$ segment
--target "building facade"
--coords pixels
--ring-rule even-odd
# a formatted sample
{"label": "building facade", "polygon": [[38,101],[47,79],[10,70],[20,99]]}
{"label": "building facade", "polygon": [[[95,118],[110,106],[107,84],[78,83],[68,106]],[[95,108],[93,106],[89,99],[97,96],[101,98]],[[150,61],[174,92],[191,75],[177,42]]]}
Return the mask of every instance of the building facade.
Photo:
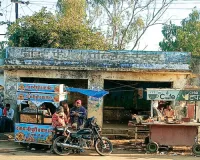
{"label": "building facade", "polygon": [[[191,58],[190,53],[180,52],[156,52],[134,51],[107,51],[85,50],[69,50],[40,48],[7,48],[7,55],[4,64],[4,75],[5,91],[4,98],[6,103],[11,103],[11,105],[17,112],[16,93],[17,82],[35,82],[58,83],[64,83],[68,86],[72,87],[93,89],[97,90],[101,89],[105,89],[109,91],[111,96],[100,99],[95,99],[91,97],[85,97],[85,105],[87,105],[88,113],[88,117],[94,116],[97,117],[99,125],[103,125],[104,118],[109,119],[110,116],[116,118],[115,112],[112,111],[118,110],[113,107],[125,107],[122,105],[135,105],[135,101],[127,104],[128,98],[133,99],[131,89],[130,89],[128,94],[125,89],[115,90],[118,88],[127,87],[134,89],[142,88],[143,100],[139,100],[135,108],[139,106],[140,110],[144,104],[147,105],[145,102],[145,88],[152,87],[165,88],[176,88],[183,89],[187,84],[191,74],[190,69],[190,64]],[[111,107],[109,105],[109,99],[113,102]],[[111,84],[115,83],[114,88]],[[106,108],[114,108],[106,110]]]}

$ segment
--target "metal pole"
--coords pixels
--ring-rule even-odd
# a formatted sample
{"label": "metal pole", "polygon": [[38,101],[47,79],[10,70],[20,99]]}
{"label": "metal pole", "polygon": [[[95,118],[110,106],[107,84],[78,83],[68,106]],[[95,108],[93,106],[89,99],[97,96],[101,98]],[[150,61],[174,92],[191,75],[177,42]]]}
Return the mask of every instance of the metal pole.
{"label": "metal pole", "polygon": [[195,100],[194,112],[194,120],[196,120],[196,104],[197,102]]}
{"label": "metal pole", "polygon": [[[15,3],[15,17],[17,21],[18,18],[18,3]],[[14,1],[17,2],[18,2],[18,0]]]}
{"label": "metal pole", "polygon": [[153,111],[154,101],[152,99],[151,104],[151,116],[153,119]]}

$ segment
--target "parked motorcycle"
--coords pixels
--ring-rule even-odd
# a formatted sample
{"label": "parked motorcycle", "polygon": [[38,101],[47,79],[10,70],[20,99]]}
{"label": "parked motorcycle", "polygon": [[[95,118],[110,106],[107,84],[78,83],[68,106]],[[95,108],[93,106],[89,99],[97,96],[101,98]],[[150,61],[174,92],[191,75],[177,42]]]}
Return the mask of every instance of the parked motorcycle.
{"label": "parked motorcycle", "polygon": [[[59,155],[68,155],[71,153],[79,153],[84,152],[84,149],[92,149],[93,146],[99,155],[103,156],[111,154],[113,150],[113,146],[109,139],[105,137],[101,137],[100,132],[100,128],[97,124],[96,122],[96,118],[92,117],[93,118],[88,118],[84,126],[84,128],[76,132],[71,131],[67,128],[63,129],[61,128],[57,128],[55,135],[56,137],[53,141],[53,146],[52,146],[55,153]],[[63,136],[64,131],[66,134],[66,136]]]}

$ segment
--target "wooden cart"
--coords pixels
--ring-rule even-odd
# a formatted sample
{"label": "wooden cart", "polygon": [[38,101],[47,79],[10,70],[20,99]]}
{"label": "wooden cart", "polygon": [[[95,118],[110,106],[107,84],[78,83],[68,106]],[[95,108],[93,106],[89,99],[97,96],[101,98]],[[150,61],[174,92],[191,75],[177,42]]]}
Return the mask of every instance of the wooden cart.
{"label": "wooden cart", "polygon": [[147,150],[152,153],[155,152],[157,152],[159,148],[159,146],[171,146],[169,147],[176,146],[183,146],[192,147],[192,151],[194,154],[195,155],[200,155],[200,144],[198,144],[198,128],[200,125],[200,123],[194,123],[190,122],[188,123],[176,124],[156,123],[150,123],[146,124],[149,125],[150,133],[149,137],[150,141],[148,145],[147,146]]}

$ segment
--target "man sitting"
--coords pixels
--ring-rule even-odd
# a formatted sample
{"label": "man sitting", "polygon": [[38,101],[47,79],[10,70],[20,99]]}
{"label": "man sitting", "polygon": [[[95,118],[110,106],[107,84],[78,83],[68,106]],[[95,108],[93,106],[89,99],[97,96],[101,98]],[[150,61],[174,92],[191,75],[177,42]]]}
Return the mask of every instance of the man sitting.
{"label": "man sitting", "polygon": [[52,126],[56,128],[65,128],[68,123],[68,120],[64,112],[64,111],[63,107],[59,107],[55,113],[53,114],[52,119]]}
{"label": "man sitting", "polygon": [[1,119],[1,128],[2,132],[13,132],[14,130],[14,125],[13,121],[14,115],[14,111],[11,107],[10,109],[10,104],[6,104],[5,108],[3,110],[3,117]]}

